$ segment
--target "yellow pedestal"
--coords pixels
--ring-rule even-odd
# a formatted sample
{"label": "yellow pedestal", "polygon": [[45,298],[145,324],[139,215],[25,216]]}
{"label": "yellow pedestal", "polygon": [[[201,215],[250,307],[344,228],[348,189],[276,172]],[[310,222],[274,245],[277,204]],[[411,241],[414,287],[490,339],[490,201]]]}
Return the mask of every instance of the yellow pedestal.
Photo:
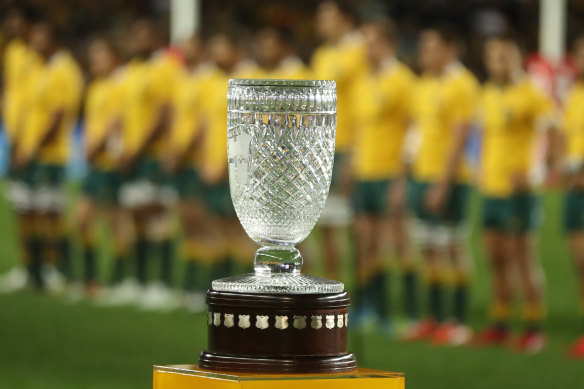
{"label": "yellow pedestal", "polygon": [[219,389],[266,389],[270,388],[285,389],[299,388],[306,389],[354,389],[358,388],[375,389],[405,389],[405,378],[403,374],[361,368],[349,373],[327,374],[306,374],[284,375],[239,373],[232,373],[228,372],[220,373],[201,369],[194,365],[173,365],[169,366],[154,366],[154,389],[196,389],[200,388]]}

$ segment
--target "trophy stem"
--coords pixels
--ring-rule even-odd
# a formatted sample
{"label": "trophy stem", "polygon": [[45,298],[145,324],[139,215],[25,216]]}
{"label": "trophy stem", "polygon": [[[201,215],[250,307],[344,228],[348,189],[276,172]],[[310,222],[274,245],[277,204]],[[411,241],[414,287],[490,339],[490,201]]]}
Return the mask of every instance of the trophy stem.
{"label": "trophy stem", "polygon": [[263,275],[267,276],[273,274],[282,273],[295,274],[299,274],[303,263],[303,259],[299,251],[293,245],[284,245],[280,246],[264,246],[256,251],[254,261],[254,267],[256,275]]}

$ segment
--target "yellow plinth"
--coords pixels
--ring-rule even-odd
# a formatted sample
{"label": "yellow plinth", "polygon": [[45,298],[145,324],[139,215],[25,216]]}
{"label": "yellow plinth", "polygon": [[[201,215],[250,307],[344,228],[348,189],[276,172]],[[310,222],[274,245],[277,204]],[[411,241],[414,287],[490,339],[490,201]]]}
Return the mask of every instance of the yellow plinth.
{"label": "yellow plinth", "polygon": [[358,388],[375,389],[405,389],[405,376],[401,373],[397,373],[361,368],[349,373],[325,374],[292,374],[286,375],[235,373],[225,372],[219,373],[198,368],[196,365],[173,365],[169,366],[154,366],[154,389],[196,389],[200,388],[219,389],[266,389],[270,388],[285,389],[299,388],[306,389],[354,389]]}

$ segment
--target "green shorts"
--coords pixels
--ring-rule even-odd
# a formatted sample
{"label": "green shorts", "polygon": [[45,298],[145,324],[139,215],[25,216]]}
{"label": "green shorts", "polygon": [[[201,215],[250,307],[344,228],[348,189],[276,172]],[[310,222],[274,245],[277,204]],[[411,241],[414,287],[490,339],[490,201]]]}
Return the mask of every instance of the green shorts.
{"label": "green shorts", "polygon": [[438,213],[433,212],[428,209],[426,205],[426,200],[428,192],[434,184],[429,182],[424,182],[413,179],[409,179],[407,194],[409,208],[415,217],[424,222],[432,224],[440,224],[457,225],[466,220],[467,202],[470,189],[468,185],[464,184],[453,184],[443,209]]}
{"label": "green shorts", "polygon": [[127,181],[140,181],[145,180],[153,184],[157,185],[162,183],[164,176],[159,162],[156,158],[149,156],[145,156],[137,159],[134,164],[133,167],[126,178]]}
{"label": "green shorts", "polygon": [[234,218],[236,215],[233,205],[230,193],[229,184],[227,183],[220,183],[218,184],[204,187],[203,192],[204,203],[209,210],[216,215],[225,218]]}
{"label": "green shorts", "polygon": [[391,180],[387,179],[386,180],[366,181],[358,181],[355,183],[353,197],[353,205],[355,213],[360,214],[365,214],[375,216],[380,216],[387,212],[388,208],[387,194],[391,184]]}
{"label": "green shorts", "polygon": [[35,175],[36,170],[38,166],[38,163],[34,161],[21,168],[10,167],[7,176],[9,180],[16,182],[20,182],[30,187],[32,187],[34,183]]}
{"label": "green shorts", "polygon": [[64,165],[47,164],[39,163],[34,167],[33,178],[33,186],[38,187],[42,187],[59,188],[63,187],[65,182],[66,176],[66,169]]}
{"label": "green shorts", "polygon": [[178,194],[181,199],[191,199],[200,197],[202,192],[202,186],[200,178],[195,168],[191,167],[182,167],[174,174],[167,179],[170,185]]}
{"label": "green shorts", "polygon": [[568,191],[564,197],[564,228],[569,233],[584,231],[584,191]]}
{"label": "green shorts", "polygon": [[496,231],[514,235],[524,235],[530,232],[537,227],[539,220],[539,201],[537,196],[530,193],[514,194],[509,197],[499,198],[484,196],[482,202],[482,221],[484,229]]}
{"label": "green shorts", "polygon": [[36,171],[38,166],[37,162],[32,162],[21,168],[11,167],[8,173],[8,182],[6,196],[12,207],[19,212],[25,212],[32,211],[37,209],[35,198],[37,194],[34,183]]}
{"label": "green shorts", "polygon": [[104,170],[92,167],[91,166],[84,180],[82,188],[84,195],[88,197],[96,202],[107,205],[114,205],[119,203],[119,193],[121,185],[121,177],[118,172],[110,170]]}

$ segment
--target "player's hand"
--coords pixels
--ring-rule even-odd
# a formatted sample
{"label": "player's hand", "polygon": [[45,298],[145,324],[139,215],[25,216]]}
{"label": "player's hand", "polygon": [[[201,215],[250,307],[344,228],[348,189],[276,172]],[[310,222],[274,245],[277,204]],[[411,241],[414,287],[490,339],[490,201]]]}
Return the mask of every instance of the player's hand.
{"label": "player's hand", "polygon": [[164,161],[164,165],[163,163],[164,170],[168,173],[175,173],[178,168],[178,158],[177,158],[173,156],[168,156]]}
{"label": "player's hand", "polygon": [[584,169],[581,170],[573,175],[572,183],[571,187],[575,190],[582,191],[584,191]]}
{"label": "player's hand", "polygon": [[530,190],[530,186],[529,181],[527,174],[523,173],[516,173],[513,177],[512,179],[515,192],[526,192]]}
{"label": "player's hand", "polygon": [[133,167],[134,162],[135,158],[133,156],[129,155],[124,155],[120,157],[119,162],[119,167],[122,172],[126,173],[126,174],[130,172]]}
{"label": "player's hand", "polygon": [[405,206],[406,188],[406,183],[404,179],[398,180],[393,184],[389,193],[389,201],[390,209],[394,211],[398,211],[402,210]]}
{"label": "player's hand", "polygon": [[202,170],[201,173],[202,180],[207,184],[210,185],[215,185],[222,181],[227,175],[226,173],[219,169],[214,169],[208,168]]}
{"label": "player's hand", "polygon": [[16,169],[21,169],[25,167],[29,162],[30,164],[30,156],[27,155],[23,153],[17,153],[17,154],[14,159],[14,165]]}
{"label": "player's hand", "polygon": [[427,194],[426,199],[426,207],[432,212],[437,213],[441,211],[444,207],[448,196],[450,191],[450,185],[446,182],[441,182],[436,184],[431,188]]}
{"label": "player's hand", "polygon": [[546,175],[545,182],[545,187],[550,189],[560,187],[563,180],[561,169],[553,168],[549,169]]}
{"label": "player's hand", "polygon": [[340,176],[340,192],[345,196],[351,197],[350,196],[353,191],[354,179],[352,169],[349,168],[347,164],[342,164],[342,170]]}

